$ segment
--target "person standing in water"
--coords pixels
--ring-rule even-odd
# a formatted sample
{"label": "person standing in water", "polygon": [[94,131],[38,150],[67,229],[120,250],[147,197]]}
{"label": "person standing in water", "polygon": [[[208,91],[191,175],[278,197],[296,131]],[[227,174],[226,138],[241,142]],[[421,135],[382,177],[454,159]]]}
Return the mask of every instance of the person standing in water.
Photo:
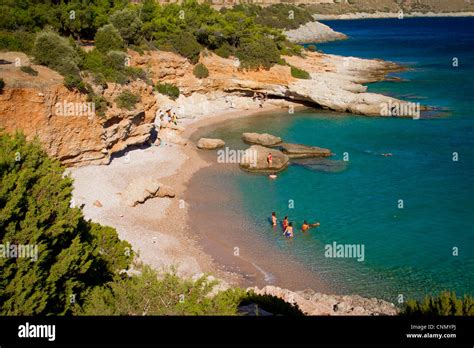
{"label": "person standing in water", "polygon": [[277,218],[275,212],[272,212],[271,221],[272,219],[272,226],[276,227],[277,225]]}
{"label": "person standing in water", "polygon": [[282,226],[284,230],[287,228],[288,224],[288,218],[286,215],[282,222]]}
{"label": "person standing in water", "polygon": [[284,233],[285,237],[292,238],[294,236],[293,231],[293,226],[291,222],[290,222],[285,229]]}

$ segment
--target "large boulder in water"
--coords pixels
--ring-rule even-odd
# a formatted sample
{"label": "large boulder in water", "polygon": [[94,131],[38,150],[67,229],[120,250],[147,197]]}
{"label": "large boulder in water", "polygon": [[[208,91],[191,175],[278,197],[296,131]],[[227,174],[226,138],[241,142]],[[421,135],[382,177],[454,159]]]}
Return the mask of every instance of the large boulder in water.
{"label": "large boulder in water", "polygon": [[266,133],[243,133],[242,136],[242,140],[246,143],[251,144],[255,144],[265,146],[274,146],[280,144],[282,141],[282,139],[273,135]]}
{"label": "large boulder in water", "polygon": [[[253,145],[245,151],[245,155],[241,159],[240,164],[240,168],[247,171],[257,173],[275,173],[284,170],[288,166],[289,162],[289,157],[277,149],[273,149],[258,145]],[[270,152],[272,155],[272,163],[270,167],[267,161],[267,157]]]}
{"label": "large boulder in water", "polygon": [[197,146],[199,149],[203,149],[210,150],[219,148],[225,146],[225,142],[223,140],[219,139],[204,138],[200,138],[197,144]]}
{"label": "large boulder in water", "polygon": [[284,143],[278,146],[284,154],[288,155],[291,158],[297,158],[318,157],[327,157],[331,156],[331,152],[329,149],[299,144]]}

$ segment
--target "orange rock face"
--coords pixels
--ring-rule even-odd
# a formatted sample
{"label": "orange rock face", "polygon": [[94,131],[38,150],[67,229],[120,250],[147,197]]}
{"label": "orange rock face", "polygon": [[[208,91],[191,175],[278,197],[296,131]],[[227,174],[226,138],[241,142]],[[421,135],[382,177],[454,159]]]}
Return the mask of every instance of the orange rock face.
{"label": "orange rock face", "polygon": [[[67,165],[88,164],[107,164],[112,154],[123,150],[128,146],[145,142],[150,136],[151,124],[157,107],[152,88],[142,81],[137,81],[125,86],[110,84],[103,96],[112,103],[104,116],[99,116],[95,111],[95,106],[86,100],[86,96],[78,92],[68,90],[63,84],[62,77],[55,72],[40,66],[33,66],[39,73],[38,77],[25,74],[14,64],[0,66],[7,87],[0,96],[0,127],[9,132],[22,131],[29,140],[37,136],[48,153]],[[113,100],[125,89],[140,95],[141,99],[135,110],[131,111],[117,108]],[[1,58],[11,61],[18,55],[24,63],[29,61],[23,53],[11,53],[3,54]]]}

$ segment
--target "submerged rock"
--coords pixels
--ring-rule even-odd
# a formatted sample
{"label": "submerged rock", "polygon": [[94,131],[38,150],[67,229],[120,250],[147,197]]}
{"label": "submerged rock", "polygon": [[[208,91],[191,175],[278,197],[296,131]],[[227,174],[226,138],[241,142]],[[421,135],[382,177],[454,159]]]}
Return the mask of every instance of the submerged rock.
{"label": "submerged rock", "polygon": [[327,157],[331,156],[331,152],[329,149],[311,146],[304,145],[300,144],[282,143],[279,147],[283,153],[287,155],[291,158],[296,158],[319,157]]}
{"label": "submerged rock", "polygon": [[280,144],[282,141],[282,139],[273,135],[266,133],[243,133],[242,136],[242,140],[246,143],[251,144],[255,144],[265,146],[274,146]]}
{"label": "submerged rock", "polygon": [[[258,145],[253,145],[245,151],[245,155],[241,158],[240,167],[242,169],[250,172],[261,173],[275,173],[284,170],[288,166],[289,162],[289,157],[277,149],[273,149]],[[270,167],[267,161],[267,157],[270,152],[272,155],[272,162]]]}
{"label": "submerged rock", "polygon": [[204,138],[200,138],[197,144],[197,146],[199,149],[203,149],[210,150],[219,148],[225,146],[225,142],[223,140],[219,139]]}
{"label": "submerged rock", "polygon": [[332,160],[325,158],[321,158],[314,157],[310,158],[303,158],[292,160],[292,164],[295,165],[301,166],[312,171],[334,173],[338,173],[344,171],[347,167],[347,162],[339,160]]}

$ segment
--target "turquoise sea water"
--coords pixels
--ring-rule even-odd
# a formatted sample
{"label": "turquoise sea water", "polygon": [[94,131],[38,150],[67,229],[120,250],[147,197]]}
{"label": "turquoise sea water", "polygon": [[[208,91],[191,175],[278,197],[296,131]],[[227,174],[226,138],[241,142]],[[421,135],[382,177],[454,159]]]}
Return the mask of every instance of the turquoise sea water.
{"label": "turquoise sea water", "polygon": [[[227,122],[208,135],[225,138],[229,147],[246,148],[239,138],[243,131],[266,132],[280,136],[286,141],[330,148],[335,153],[334,160],[342,160],[345,152],[349,154],[349,161],[344,163],[345,169],[339,172],[320,170],[325,167],[292,165],[273,182],[266,177],[243,173],[235,178],[243,199],[242,206],[254,226],[254,232],[305,264],[335,286],[339,291],[396,300],[398,295],[420,298],[426,294],[446,289],[474,295],[474,100],[474,18],[426,18],[422,19],[398,19],[326,21],[330,26],[350,36],[349,40],[317,45],[324,52],[357,57],[386,59],[409,66],[412,70],[395,75],[403,78],[404,82],[382,82],[369,85],[369,91],[378,92],[440,108],[440,112],[430,113],[428,118],[418,120],[391,118],[373,118],[311,110],[289,114],[268,115]],[[325,258],[323,246],[335,242],[343,244],[364,244],[365,260]],[[273,233],[267,219],[272,211],[276,211],[279,219],[286,215],[297,224],[296,237],[291,242]],[[297,230],[304,219],[321,221],[321,226],[304,236]],[[459,67],[452,67],[453,57],[458,57]],[[392,153],[393,157],[383,157],[380,153]],[[453,152],[458,153],[458,161],[453,161]],[[458,248],[458,256],[453,256],[453,248]],[[398,208],[399,200],[403,200],[403,209]]]}

